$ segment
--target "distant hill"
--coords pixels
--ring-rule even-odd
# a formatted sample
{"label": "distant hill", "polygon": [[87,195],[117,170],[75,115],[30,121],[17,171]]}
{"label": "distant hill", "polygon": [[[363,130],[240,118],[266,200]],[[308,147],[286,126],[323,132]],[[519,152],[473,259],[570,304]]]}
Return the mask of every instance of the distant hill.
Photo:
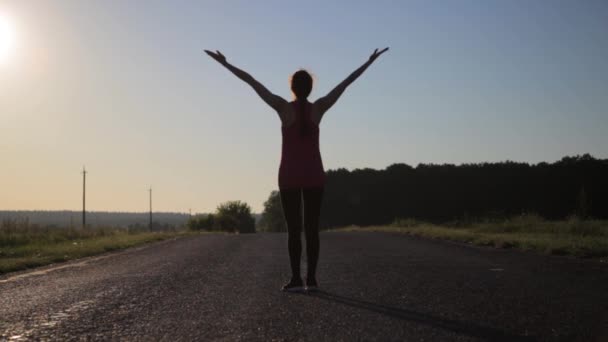
{"label": "distant hill", "polygon": [[[46,226],[71,227],[80,227],[82,220],[82,211],[0,211],[0,222],[8,220],[27,220],[30,224],[34,224]],[[96,227],[103,226],[122,227],[147,226],[149,222],[149,213],[145,212],[141,213],[125,212],[109,212],[91,211],[87,213],[87,225]],[[155,225],[177,227],[185,225],[189,217],[188,213],[153,212],[153,221]]]}

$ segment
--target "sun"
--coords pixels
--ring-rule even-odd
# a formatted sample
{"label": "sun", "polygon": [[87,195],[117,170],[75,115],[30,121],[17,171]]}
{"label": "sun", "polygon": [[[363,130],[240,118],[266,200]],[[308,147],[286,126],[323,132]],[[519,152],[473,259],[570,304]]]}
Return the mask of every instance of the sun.
{"label": "sun", "polygon": [[1,64],[9,60],[15,49],[15,33],[14,26],[10,18],[0,12],[0,64]]}

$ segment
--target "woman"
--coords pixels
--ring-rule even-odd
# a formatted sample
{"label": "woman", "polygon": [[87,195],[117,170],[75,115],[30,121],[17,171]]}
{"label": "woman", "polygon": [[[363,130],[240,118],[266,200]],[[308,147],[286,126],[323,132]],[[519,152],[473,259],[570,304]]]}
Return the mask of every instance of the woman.
{"label": "woman", "polygon": [[[385,47],[382,51],[375,50],[368,60],[325,96],[312,103],[308,101],[313,85],[313,79],[307,71],[301,70],[294,73],[290,81],[294,99],[291,103],[272,93],[250,75],[227,62],[226,57],[220,52],[204,51],[239,78],[251,86],[262,99],[277,112],[282,123],[282,154],[278,180],[282,205],[288,229],[288,247],[292,273],[292,278],[281,290],[295,293],[304,290],[313,291],[317,289],[316,270],[319,253],[319,217],[325,177],[319,147],[319,124],[325,112],[334,104],[349,85],[355,80],[382,54],[389,49]],[[301,240],[302,226],[306,237],[307,268],[306,287],[300,275]]]}

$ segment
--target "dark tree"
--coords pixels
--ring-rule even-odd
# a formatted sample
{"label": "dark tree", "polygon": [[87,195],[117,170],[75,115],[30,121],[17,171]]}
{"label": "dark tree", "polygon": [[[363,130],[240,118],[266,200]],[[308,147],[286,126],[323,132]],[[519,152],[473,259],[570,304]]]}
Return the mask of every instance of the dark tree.
{"label": "dark tree", "polygon": [[286,223],[283,214],[280,195],[279,191],[272,191],[268,199],[264,204],[264,210],[260,221],[258,224],[259,230],[263,231],[272,232],[286,232],[287,230]]}
{"label": "dark tree", "polygon": [[351,171],[340,169],[328,171],[321,218],[322,227],[336,227],[354,224],[361,225],[388,224],[398,218],[410,218],[434,222],[443,222],[468,218],[501,218],[533,212],[548,219],[562,219],[574,214],[589,217],[604,219],[608,218],[608,160],[595,158],[586,154],[581,156],[565,157],[554,163],[527,164],[509,161],[497,163],[450,165],[421,164],[414,168],[405,164],[394,164],[384,170],[358,169]]}

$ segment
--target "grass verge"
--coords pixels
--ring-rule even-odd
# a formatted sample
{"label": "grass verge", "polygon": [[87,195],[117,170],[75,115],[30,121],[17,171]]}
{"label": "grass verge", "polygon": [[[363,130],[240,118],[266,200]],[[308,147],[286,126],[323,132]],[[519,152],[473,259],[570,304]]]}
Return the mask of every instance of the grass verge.
{"label": "grass verge", "polygon": [[187,232],[154,232],[142,231],[130,232],[124,229],[112,229],[106,228],[84,229],[47,228],[29,227],[20,227],[4,224],[0,228],[0,274],[21,270],[53,263],[66,261],[131,247],[147,243],[159,241],[193,233]]}
{"label": "grass verge", "polygon": [[531,250],[547,254],[562,255],[571,255],[581,257],[608,257],[608,221],[592,220],[582,220],[575,218],[562,221],[548,221],[538,217],[529,215],[514,218],[499,222],[453,223],[455,224],[438,225],[410,220],[398,220],[391,226],[349,227],[337,229],[335,231],[371,231],[394,232],[429,238],[435,238],[501,248],[516,248],[524,250]]}

